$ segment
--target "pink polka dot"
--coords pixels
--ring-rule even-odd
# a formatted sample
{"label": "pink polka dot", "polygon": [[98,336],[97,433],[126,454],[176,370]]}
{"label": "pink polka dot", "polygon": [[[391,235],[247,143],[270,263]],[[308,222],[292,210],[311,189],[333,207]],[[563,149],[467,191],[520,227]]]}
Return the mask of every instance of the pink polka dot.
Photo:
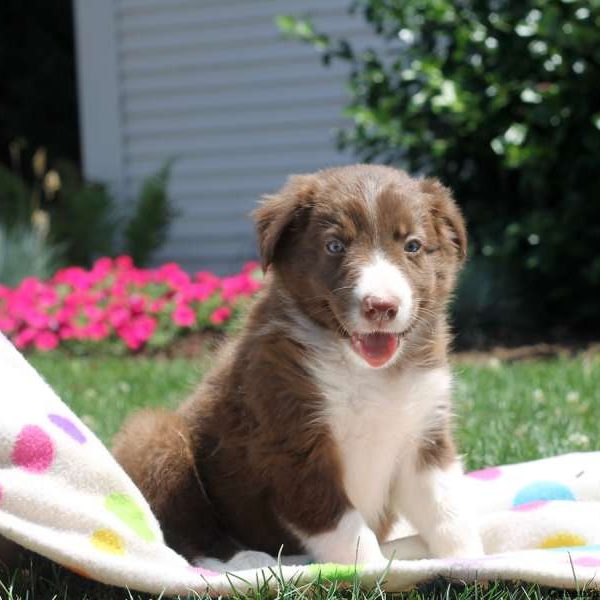
{"label": "pink polka dot", "polygon": [[209,570],[202,567],[189,566],[190,571],[191,570],[202,577],[211,577],[218,576],[221,574],[220,573]]}
{"label": "pink polka dot", "polygon": [[596,567],[600,566],[600,559],[595,557],[587,556],[583,556],[581,557],[575,558],[572,560],[573,564],[577,566],[588,567]]}
{"label": "pink polka dot", "polygon": [[22,429],[13,448],[11,457],[13,464],[32,473],[43,473],[50,467],[53,461],[55,452],[53,443],[51,439],[39,426],[29,425]]}
{"label": "pink polka dot", "polygon": [[483,469],[479,470],[468,473],[467,476],[480,480],[485,481],[493,480],[498,478],[502,475],[502,470],[498,467],[490,467]]}
{"label": "pink polka dot", "polygon": [[538,500],[514,506],[511,510],[516,511],[523,512],[528,511],[535,510],[544,506],[550,502],[547,500]]}

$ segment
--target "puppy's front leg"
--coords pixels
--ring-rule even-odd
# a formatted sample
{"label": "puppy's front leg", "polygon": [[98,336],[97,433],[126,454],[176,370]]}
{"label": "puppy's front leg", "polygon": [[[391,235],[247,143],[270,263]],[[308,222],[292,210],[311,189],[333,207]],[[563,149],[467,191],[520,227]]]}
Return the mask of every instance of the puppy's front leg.
{"label": "puppy's front leg", "polygon": [[[269,455],[278,459],[272,462],[270,473],[272,477],[276,513],[289,530],[302,544],[315,560],[322,562],[332,562],[344,564],[386,562],[382,554],[375,534],[349,500],[344,489],[338,463],[329,436],[316,437],[309,461],[303,461],[300,469],[296,462],[297,452],[276,452],[276,448],[269,449]],[[294,473],[293,478],[288,475]]]}
{"label": "puppy's front leg", "polygon": [[457,459],[444,466],[424,463],[416,457],[415,460],[406,461],[402,466],[396,492],[398,510],[410,520],[428,546],[434,557],[475,557],[483,554],[483,548],[472,513],[469,509],[467,499],[462,492],[462,468]]}

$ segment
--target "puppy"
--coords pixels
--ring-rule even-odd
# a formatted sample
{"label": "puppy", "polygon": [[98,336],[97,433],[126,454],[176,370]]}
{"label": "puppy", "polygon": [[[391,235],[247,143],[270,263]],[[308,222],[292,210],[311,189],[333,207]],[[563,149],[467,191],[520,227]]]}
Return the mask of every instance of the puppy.
{"label": "puppy", "polygon": [[266,197],[254,214],[263,268],[267,273],[265,286],[250,311],[241,334],[226,348],[195,394],[176,413],[146,411],[132,417],[115,439],[114,454],[147,498],[162,525],[167,543],[190,560],[202,556],[229,557],[241,548],[289,554],[307,551],[318,561],[344,563],[383,561],[380,546],[397,517],[404,516],[417,530],[433,556],[452,557],[482,554],[481,544],[468,515],[461,510],[460,467],[451,437],[451,377],[447,360],[449,336],[445,309],[468,244],[463,219],[448,190],[434,179],[413,179],[405,173],[388,167],[356,165],[292,177],[278,194]]}

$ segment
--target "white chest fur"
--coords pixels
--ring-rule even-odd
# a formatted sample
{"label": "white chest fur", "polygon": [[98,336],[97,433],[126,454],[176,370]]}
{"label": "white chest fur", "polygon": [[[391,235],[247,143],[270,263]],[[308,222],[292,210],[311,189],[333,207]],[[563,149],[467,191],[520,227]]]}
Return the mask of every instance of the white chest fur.
{"label": "white chest fur", "polygon": [[362,515],[369,526],[376,529],[389,501],[391,487],[397,477],[399,465],[405,460],[416,460],[416,452],[423,442],[423,437],[431,430],[440,414],[439,408],[449,398],[451,383],[449,368],[415,369],[394,375],[386,370],[369,370],[346,361],[333,362],[325,360],[319,364],[313,363],[311,369],[325,400],[322,416],[338,444],[346,493],[353,505]]}

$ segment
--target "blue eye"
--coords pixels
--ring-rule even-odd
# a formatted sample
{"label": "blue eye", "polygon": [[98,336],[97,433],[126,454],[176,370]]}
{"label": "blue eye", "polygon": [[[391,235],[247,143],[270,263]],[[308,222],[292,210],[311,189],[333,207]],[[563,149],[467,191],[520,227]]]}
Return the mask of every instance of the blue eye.
{"label": "blue eye", "polygon": [[345,250],[345,245],[341,241],[337,240],[331,240],[326,243],[326,248],[329,253],[334,254],[342,254]]}
{"label": "blue eye", "polygon": [[421,249],[422,245],[419,241],[415,239],[412,239],[407,241],[404,247],[405,252],[410,253],[415,253],[419,251]]}

